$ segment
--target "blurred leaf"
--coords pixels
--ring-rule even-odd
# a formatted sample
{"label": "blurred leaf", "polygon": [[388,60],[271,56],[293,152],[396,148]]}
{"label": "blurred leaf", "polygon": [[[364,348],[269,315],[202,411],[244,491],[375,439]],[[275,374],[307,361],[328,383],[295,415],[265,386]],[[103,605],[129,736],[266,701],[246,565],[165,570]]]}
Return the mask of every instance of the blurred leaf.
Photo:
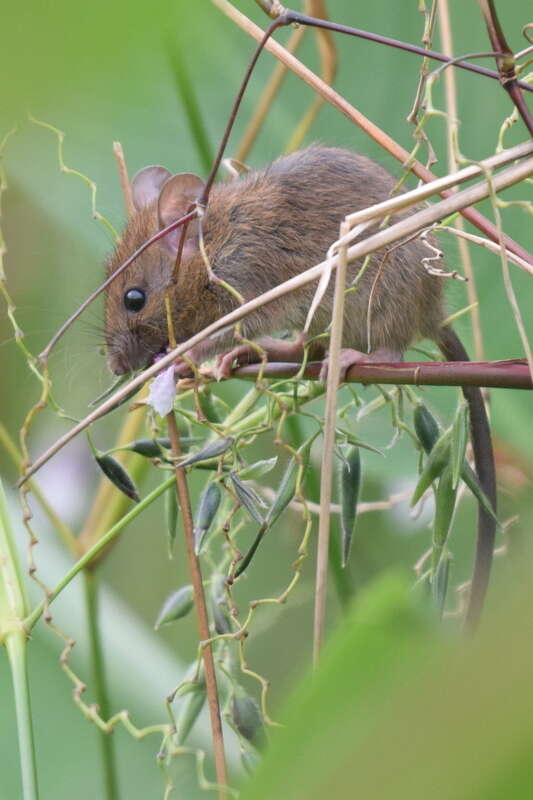
{"label": "blurred leaf", "polygon": [[182,587],[178,590],[170,595],[165,601],[157,617],[154,627],[157,631],[161,626],[169,624],[184,617],[191,611],[194,602],[193,589],[192,585],[188,585]]}

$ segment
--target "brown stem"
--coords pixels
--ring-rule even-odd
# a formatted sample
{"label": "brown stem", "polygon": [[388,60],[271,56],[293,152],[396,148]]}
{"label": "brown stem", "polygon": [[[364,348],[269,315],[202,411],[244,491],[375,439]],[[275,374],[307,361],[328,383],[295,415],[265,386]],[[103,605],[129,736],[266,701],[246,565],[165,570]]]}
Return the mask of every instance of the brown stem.
{"label": "brown stem", "polygon": [[[175,469],[177,501],[181,510],[188,562],[193,588],[198,627],[201,642],[207,642],[210,638],[208,617],[200,565],[194,549],[193,522],[186,476],[183,469]],[[214,663],[211,644],[202,647],[207,697],[210,715],[217,782],[220,786],[219,795],[220,800],[224,800],[227,794],[224,788],[227,784],[227,777],[223,736]],[[178,429],[174,414],[172,411],[167,417],[167,422],[173,457],[178,458],[182,454]]]}
{"label": "brown stem", "polygon": [[[512,360],[476,362],[412,362],[390,363],[365,362],[350,367],[345,378],[345,382],[359,382],[363,384],[398,384],[446,386],[477,386],[491,388],[524,389],[533,389],[526,358]],[[282,379],[294,377],[301,369],[300,365],[292,363],[268,363],[263,369],[262,376],[266,379]],[[235,368],[230,378],[256,379],[261,367],[258,363]],[[307,380],[318,380],[322,362],[312,362],[307,365],[301,377]]]}
{"label": "brown stem", "polygon": [[502,86],[506,90],[532,136],[533,136],[533,117],[530,113],[522,94],[521,89],[522,84],[517,80],[516,76],[514,55],[508,44],[504,33],[499,21],[493,0],[478,0],[486,24],[489,38],[493,49],[502,54],[496,57],[496,61]]}

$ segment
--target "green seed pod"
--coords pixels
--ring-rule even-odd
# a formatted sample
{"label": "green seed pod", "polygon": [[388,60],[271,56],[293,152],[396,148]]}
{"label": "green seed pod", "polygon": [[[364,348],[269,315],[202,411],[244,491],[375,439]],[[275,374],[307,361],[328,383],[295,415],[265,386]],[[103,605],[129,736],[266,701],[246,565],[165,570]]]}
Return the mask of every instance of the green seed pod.
{"label": "green seed pod", "polygon": [[242,687],[237,685],[232,696],[230,710],[230,717],[233,724],[240,735],[255,746],[260,747],[265,742],[265,735],[263,721],[260,709],[256,701],[250,696],[246,692]]}
{"label": "green seed pod", "polygon": [[219,484],[215,482],[210,482],[204,490],[200,498],[198,511],[194,527],[194,533],[195,553],[199,554],[204,537],[212,523],[218,510],[221,499],[221,492]]}
{"label": "green seed pod", "polygon": [[[233,579],[237,578],[242,574],[249,564],[267,530],[273,525],[294,497],[296,489],[299,467],[299,461],[293,456],[287,465],[273,502],[252,544],[242,560],[234,574]],[[303,475],[305,475],[309,461],[311,446],[318,434],[314,434],[297,451],[301,458]]]}
{"label": "green seed pod", "polygon": [[449,576],[451,557],[449,553],[444,553],[441,558],[437,567],[436,572],[433,578],[432,587],[434,601],[439,613],[442,614],[444,608],[449,580]]}
{"label": "green seed pod", "polygon": [[257,507],[257,501],[264,505],[264,504],[256,494],[240,480],[238,475],[234,472],[230,472],[230,477],[237,496],[242,505],[247,509],[252,519],[259,523],[261,526],[263,523],[263,517],[258,508]]}
{"label": "green seed pod", "polygon": [[183,745],[186,740],[204,705],[206,697],[206,693],[205,689],[200,689],[190,695],[186,702],[177,722],[177,731],[176,736],[178,745]]}
{"label": "green seed pod", "polygon": [[147,439],[142,439],[136,440],[124,446],[124,449],[126,449],[148,458],[156,458],[162,456],[162,448],[170,449],[171,445],[169,438]]}
{"label": "green seed pod", "polygon": [[357,507],[361,483],[361,466],[360,451],[358,447],[350,447],[342,463],[339,475],[340,481],[342,548],[342,566],[345,567],[348,561],[357,515]]}
{"label": "green seed pod", "polygon": [[227,436],[208,443],[203,449],[198,452],[191,455],[183,461],[176,465],[178,469],[189,466],[195,463],[217,457],[226,452],[233,444],[234,440],[234,436]]}
{"label": "green seed pod", "polygon": [[220,417],[213,400],[212,392],[205,386],[201,391],[199,391],[197,396],[200,407],[206,419],[212,423],[220,423],[221,421]]}
{"label": "green seed pod", "polygon": [[415,406],[413,414],[414,427],[416,434],[426,453],[429,454],[438,439],[440,435],[440,429],[438,423],[424,404],[420,403]]}
{"label": "green seed pod", "polygon": [[467,426],[467,410],[466,403],[462,402],[459,406],[452,426],[451,451],[452,477],[452,484],[454,489],[457,485],[462,472],[465,460],[465,456],[468,437]]}
{"label": "green seed pod", "polygon": [[189,613],[193,606],[194,597],[193,594],[193,588],[190,584],[182,587],[167,598],[164,603],[157,617],[154,628],[158,630],[162,625],[166,625],[184,617]]}
{"label": "green seed pod", "polygon": [[448,536],[455,507],[457,494],[457,489],[453,487],[453,476],[451,464],[448,464],[442,473],[437,486],[435,502],[435,512],[433,528],[433,553],[432,558],[434,571],[437,568]]}
{"label": "green seed pod", "polygon": [[264,460],[260,460],[239,470],[239,477],[242,479],[253,479],[255,480],[263,476],[272,470],[277,465],[277,456]]}
{"label": "green seed pod", "polygon": [[178,506],[176,494],[176,489],[175,485],[171,485],[165,494],[165,513],[167,532],[167,537],[169,558],[172,557],[172,551],[176,536],[177,530],[178,510]]}
{"label": "green seed pod", "polygon": [[411,501],[411,507],[416,504],[433,481],[438,477],[449,462],[450,456],[450,449],[451,429],[447,429],[436,442],[429,454],[425,465],[413,494]]}
{"label": "green seed pod", "polygon": [[465,460],[461,476],[464,482],[479,502],[484,508],[493,518],[497,522],[499,527],[499,523],[494,510],[488,498],[480,486],[476,473]]}
{"label": "green seed pod", "polygon": [[249,748],[241,749],[241,760],[244,768],[249,775],[253,775],[261,762],[260,756],[253,750]]}
{"label": "green seed pod", "polygon": [[106,476],[116,487],[130,498],[139,503],[140,498],[136,487],[128,472],[116,459],[109,455],[105,454],[95,454],[95,458],[99,466]]}
{"label": "green seed pod", "polygon": [[213,602],[212,605],[213,623],[216,634],[221,635],[231,633],[233,629],[232,628],[230,618],[225,606],[225,604],[218,602]]}

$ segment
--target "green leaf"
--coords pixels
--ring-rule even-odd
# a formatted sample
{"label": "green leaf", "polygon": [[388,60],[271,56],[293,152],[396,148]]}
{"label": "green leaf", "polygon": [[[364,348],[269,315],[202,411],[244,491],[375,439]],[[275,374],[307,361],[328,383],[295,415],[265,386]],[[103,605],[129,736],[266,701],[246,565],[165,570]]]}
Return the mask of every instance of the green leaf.
{"label": "green leaf", "polygon": [[468,416],[466,403],[464,401],[459,404],[452,427],[451,450],[452,478],[452,487],[456,488],[463,469],[463,465],[465,460],[466,449],[468,438]]}
{"label": "green leaf", "polygon": [[433,482],[441,473],[449,462],[450,456],[450,449],[451,429],[447,429],[439,438],[430,452],[412,497],[410,506],[414,506]]}
{"label": "green leaf", "polygon": [[232,447],[234,440],[234,436],[226,436],[210,442],[201,450],[191,455],[176,465],[177,468],[183,468],[199,462],[208,460],[219,456],[223,454]]}

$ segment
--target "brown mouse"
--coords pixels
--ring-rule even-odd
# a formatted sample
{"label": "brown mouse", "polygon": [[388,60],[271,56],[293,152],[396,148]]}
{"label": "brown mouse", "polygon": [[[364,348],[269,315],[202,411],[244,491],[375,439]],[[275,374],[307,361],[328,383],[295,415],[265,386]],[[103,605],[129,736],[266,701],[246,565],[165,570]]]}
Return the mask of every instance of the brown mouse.
{"label": "brown mouse", "polygon": [[[364,157],[342,149],[313,146],[276,160],[262,171],[245,173],[233,181],[213,186],[201,223],[205,253],[214,274],[237,290],[248,301],[323,260],[330,245],[338,238],[340,222],[349,214],[388,198],[397,182],[382,167]],[[146,365],[169,346],[164,300],[165,292],[170,292],[175,337],[179,344],[236,307],[238,301],[223,287],[211,280],[199,244],[199,223],[196,219],[187,228],[177,280],[171,284],[181,230],[174,231],[146,251],[109,286],[106,303],[106,341],[110,368],[118,375]],[[383,252],[374,254],[356,290],[345,297],[344,348],[343,368],[359,360],[398,361],[413,342],[424,337],[434,341],[448,360],[468,360],[466,352],[452,328],[443,326],[442,280],[428,272],[422,260],[433,254],[422,240],[416,239],[391,250],[385,260]],[[201,179],[189,173],[174,175],[161,166],[143,168],[131,182],[136,210],[107,266],[109,275],[150,236],[187,212],[204,189]],[[311,284],[255,310],[240,323],[243,337],[261,341],[271,360],[296,360],[302,352],[301,340],[295,344],[263,338],[285,329],[302,332],[317,285]],[[476,469],[481,485],[495,509],[496,505],[495,473],[490,431],[480,389],[466,386],[463,391],[468,404]],[[477,623],[488,581],[495,534],[495,522],[480,504],[478,541],[468,618],[471,628]],[[189,354],[197,363],[219,353],[219,369],[227,375],[235,358],[248,359],[250,348],[235,347],[232,329],[198,346]],[[333,292],[331,284],[315,315],[309,332],[311,336],[326,331],[331,320]],[[361,262],[348,265],[352,279],[360,269]],[[371,290],[372,294],[370,325],[367,318]]]}

